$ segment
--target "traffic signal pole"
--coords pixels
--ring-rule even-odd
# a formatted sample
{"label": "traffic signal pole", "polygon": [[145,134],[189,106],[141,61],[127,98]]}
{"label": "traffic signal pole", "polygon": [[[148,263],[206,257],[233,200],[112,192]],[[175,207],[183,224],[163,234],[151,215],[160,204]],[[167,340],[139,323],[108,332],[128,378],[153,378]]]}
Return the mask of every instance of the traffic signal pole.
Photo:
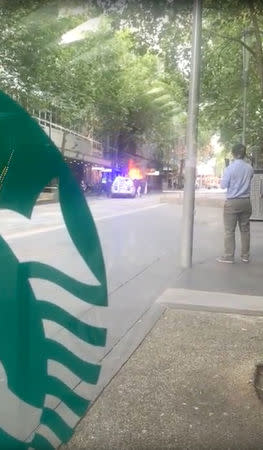
{"label": "traffic signal pole", "polygon": [[193,18],[192,41],[191,75],[190,79],[189,96],[187,134],[186,139],[187,155],[185,165],[183,215],[181,249],[181,266],[184,268],[190,268],[192,265],[193,241],[194,221],[195,193],[196,166],[197,156],[198,119],[199,107],[200,77],[201,47],[202,13],[202,0],[193,0]]}

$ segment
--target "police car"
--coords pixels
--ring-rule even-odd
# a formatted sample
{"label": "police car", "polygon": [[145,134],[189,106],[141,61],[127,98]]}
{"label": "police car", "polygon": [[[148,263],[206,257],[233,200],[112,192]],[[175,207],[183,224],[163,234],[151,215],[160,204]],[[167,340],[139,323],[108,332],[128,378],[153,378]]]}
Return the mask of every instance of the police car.
{"label": "police car", "polygon": [[133,181],[130,177],[117,176],[114,180],[111,187],[111,196],[114,197],[127,197],[134,198],[136,194],[136,189]]}

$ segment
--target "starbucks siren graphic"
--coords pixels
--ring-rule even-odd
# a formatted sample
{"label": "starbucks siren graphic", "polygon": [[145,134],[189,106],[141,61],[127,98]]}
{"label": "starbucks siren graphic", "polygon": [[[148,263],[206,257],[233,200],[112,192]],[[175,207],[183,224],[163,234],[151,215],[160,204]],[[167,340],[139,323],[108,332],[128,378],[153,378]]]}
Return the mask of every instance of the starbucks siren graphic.
{"label": "starbucks siren graphic", "polygon": [[[79,254],[98,281],[97,285],[90,285],[76,279],[49,265],[38,262],[20,262],[5,240],[0,235],[0,427],[0,449],[50,449],[55,448],[39,430],[39,425],[49,429],[57,437],[59,442],[65,442],[72,436],[73,428],[54,410],[46,406],[45,402],[47,395],[56,396],[79,419],[84,415],[89,405],[89,401],[74,391],[59,378],[48,373],[48,361],[55,361],[68,369],[81,380],[94,385],[99,380],[100,366],[94,363],[84,361],[61,344],[45,335],[43,320],[52,321],[67,330],[79,339],[93,346],[104,347],[106,342],[106,329],[90,325],[76,318],[56,304],[35,297],[30,281],[35,279],[48,281],[58,286],[88,304],[99,306],[107,306],[107,287],[105,270],[101,247],[93,219],[84,197],[60,152],[38,124],[21,107],[5,94],[0,93],[0,208],[11,210],[30,218],[38,197],[42,190],[54,178],[58,179],[59,199],[64,220],[69,234]],[[18,431],[19,425],[27,415],[35,424],[35,432],[29,436]]]}

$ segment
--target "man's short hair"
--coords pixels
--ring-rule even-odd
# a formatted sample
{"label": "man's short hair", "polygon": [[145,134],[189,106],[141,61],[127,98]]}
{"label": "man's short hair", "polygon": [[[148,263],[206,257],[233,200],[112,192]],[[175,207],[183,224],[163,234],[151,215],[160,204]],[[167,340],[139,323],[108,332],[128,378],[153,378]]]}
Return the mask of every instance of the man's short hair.
{"label": "man's short hair", "polygon": [[232,147],[232,153],[234,157],[234,158],[239,159],[244,159],[244,158],[246,154],[246,146],[240,143],[236,144]]}

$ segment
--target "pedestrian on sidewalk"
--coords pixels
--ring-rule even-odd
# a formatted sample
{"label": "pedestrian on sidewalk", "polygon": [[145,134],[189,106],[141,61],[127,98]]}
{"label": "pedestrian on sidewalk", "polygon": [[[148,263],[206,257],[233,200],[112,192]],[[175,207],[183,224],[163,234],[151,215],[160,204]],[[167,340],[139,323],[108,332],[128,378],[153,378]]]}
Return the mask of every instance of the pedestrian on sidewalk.
{"label": "pedestrian on sidewalk", "polygon": [[237,222],[239,226],[241,238],[241,260],[245,263],[249,263],[250,239],[250,218],[252,210],[250,199],[250,194],[251,182],[253,175],[253,169],[251,165],[244,161],[246,154],[246,147],[242,144],[235,144],[232,149],[232,154],[234,158],[233,162],[225,169],[221,182],[221,186],[223,189],[227,189],[226,200],[224,206],[224,255],[216,260],[221,263],[234,263],[235,249],[235,233]]}

